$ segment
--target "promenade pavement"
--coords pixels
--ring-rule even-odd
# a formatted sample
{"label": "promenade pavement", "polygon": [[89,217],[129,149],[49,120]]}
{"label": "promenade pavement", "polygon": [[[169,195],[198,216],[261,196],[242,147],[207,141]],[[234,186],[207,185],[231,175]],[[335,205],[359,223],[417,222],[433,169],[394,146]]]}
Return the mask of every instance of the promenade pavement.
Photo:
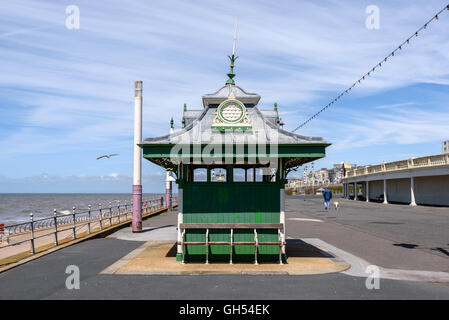
{"label": "promenade pavement", "polygon": [[[124,229],[106,238],[89,240],[60,250],[0,274],[0,299],[12,298],[17,299],[31,298],[36,299],[449,299],[449,283],[434,283],[419,281],[380,279],[380,290],[368,290],[365,285],[366,278],[345,273],[299,276],[255,276],[213,275],[187,276],[117,275],[99,274],[103,270],[147,241],[173,232],[176,225],[176,213],[168,213],[146,220],[143,227],[148,231],[132,235]],[[385,268],[391,268],[429,271],[433,272],[446,270],[448,258],[444,251],[432,249],[443,248],[447,235],[439,234],[438,223],[447,223],[449,216],[445,208],[431,208],[427,217],[425,208],[419,208],[410,215],[410,222],[405,213],[416,208],[387,205],[340,200],[340,209],[335,217],[332,212],[324,212],[320,198],[288,197],[286,205],[287,213],[287,237],[315,239],[356,257]],[[81,281],[79,290],[68,290],[65,285],[67,275],[65,271],[68,265],[78,265]],[[414,237],[415,228],[420,224],[423,230]],[[411,249],[403,243],[419,245]],[[382,210],[388,208],[392,212],[390,216]],[[434,234],[425,237],[426,231]]]}
{"label": "promenade pavement", "polygon": [[396,204],[369,203],[338,198],[332,201],[339,201],[339,209],[326,211],[321,196],[311,197],[298,196],[286,198],[286,211],[287,235],[294,238],[318,238],[339,248],[347,251],[376,265],[391,268],[411,269],[433,271],[449,271],[449,208],[420,206],[416,207]]}

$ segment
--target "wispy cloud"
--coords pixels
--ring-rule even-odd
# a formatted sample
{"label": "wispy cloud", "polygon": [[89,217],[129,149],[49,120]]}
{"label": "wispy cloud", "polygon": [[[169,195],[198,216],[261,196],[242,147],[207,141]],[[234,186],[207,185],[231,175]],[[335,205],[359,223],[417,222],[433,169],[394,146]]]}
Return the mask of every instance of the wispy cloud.
{"label": "wispy cloud", "polygon": [[405,103],[389,104],[377,106],[376,105],[375,109],[388,109],[399,108],[411,106],[417,104],[414,102],[403,102]]}
{"label": "wispy cloud", "polygon": [[[44,193],[49,192],[78,193],[83,193],[122,192],[124,193],[129,192],[132,184],[132,177],[128,175],[113,173],[99,176],[92,175],[78,174],[65,176],[50,174],[43,174],[21,178],[17,178],[0,175],[0,193],[9,193],[32,192]],[[142,180],[144,192],[163,192],[163,187],[165,179],[165,175],[161,173],[143,174]]]}
{"label": "wispy cloud", "polygon": [[[412,146],[426,143],[434,145],[433,149],[436,154],[440,149],[440,142],[447,138],[447,134],[449,131],[449,126],[447,114],[449,108],[439,111],[428,112],[424,110],[395,108],[384,113],[357,113],[345,115],[345,121],[338,122],[338,127],[334,126],[335,122],[324,120],[320,120],[320,126],[319,133],[324,136],[331,137],[332,146],[328,152],[331,157],[333,152],[340,154],[357,154],[357,152],[365,152],[368,157],[374,153],[379,152],[391,153],[391,147],[399,145],[408,145],[409,153],[414,152],[415,156],[421,154]],[[400,159],[401,151],[394,152],[388,156]],[[338,130],[339,135],[333,138],[333,133]],[[332,160],[337,163],[337,159],[333,158]]]}

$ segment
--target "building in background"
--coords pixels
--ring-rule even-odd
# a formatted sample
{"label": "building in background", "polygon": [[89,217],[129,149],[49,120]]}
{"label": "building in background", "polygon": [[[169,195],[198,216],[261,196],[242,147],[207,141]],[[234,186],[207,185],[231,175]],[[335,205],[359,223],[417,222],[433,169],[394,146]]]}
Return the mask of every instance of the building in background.
{"label": "building in background", "polygon": [[428,205],[449,206],[449,197],[447,196],[449,192],[449,153],[432,155],[416,158],[412,158],[391,162],[385,162],[374,165],[361,166],[347,171],[343,183],[344,196],[355,200],[376,201],[380,201],[384,203],[408,203],[413,206],[421,204]]}
{"label": "building in background", "polygon": [[330,182],[333,183],[340,183],[343,175],[343,168],[341,164],[334,164],[332,168],[328,170],[328,177]]}
{"label": "building in background", "polygon": [[443,141],[442,144],[442,154],[446,154],[449,153],[449,140],[445,140],[447,141]]}
{"label": "building in background", "polygon": [[292,193],[307,193],[314,189],[318,189],[325,186],[341,187],[342,183],[342,180],[345,176],[346,172],[357,167],[357,165],[346,162],[342,162],[338,164],[334,164],[332,168],[322,168],[319,170],[315,171],[307,166],[304,166],[303,170],[302,177],[292,177],[288,178],[288,182],[285,186],[286,189],[292,191]]}

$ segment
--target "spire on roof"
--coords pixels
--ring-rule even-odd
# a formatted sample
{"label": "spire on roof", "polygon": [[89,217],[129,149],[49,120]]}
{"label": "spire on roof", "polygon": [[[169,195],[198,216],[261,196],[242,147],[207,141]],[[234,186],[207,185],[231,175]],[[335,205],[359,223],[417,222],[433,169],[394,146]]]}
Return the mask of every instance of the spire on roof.
{"label": "spire on roof", "polygon": [[275,110],[277,115],[276,118],[276,123],[279,127],[281,125],[280,122],[281,121],[279,117],[278,106],[276,102],[274,104],[274,112]]}
{"label": "spire on roof", "polygon": [[234,35],[233,46],[232,56],[228,56],[230,60],[230,70],[228,74],[227,74],[229,78],[226,82],[227,85],[235,85],[235,81],[233,79],[235,76],[234,71],[235,61],[238,57],[235,56],[236,39],[237,31],[238,18],[236,18],[235,33]]}
{"label": "spire on roof", "polygon": [[174,121],[172,116],[170,123],[170,134],[174,133]]}
{"label": "spire on roof", "polygon": [[187,105],[188,104],[184,103],[183,113],[182,122],[182,128],[186,127],[185,126],[185,119],[184,114],[187,110]]}

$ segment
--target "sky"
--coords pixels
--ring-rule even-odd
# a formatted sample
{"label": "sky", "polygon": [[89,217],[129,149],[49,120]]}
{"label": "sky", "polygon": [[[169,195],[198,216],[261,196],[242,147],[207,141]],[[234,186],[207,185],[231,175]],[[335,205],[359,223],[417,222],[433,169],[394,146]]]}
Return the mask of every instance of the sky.
{"label": "sky", "polygon": [[[175,129],[180,129],[184,102],[191,109],[202,109],[202,94],[212,93],[224,85],[229,67],[227,55],[231,53],[235,20],[238,15],[236,83],[247,91],[261,94],[260,109],[271,109],[276,101],[286,130],[292,130],[354,82],[447,4],[445,0],[349,1],[261,1],[243,0],[151,1],[1,0],[0,17],[0,192],[131,192],[133,136],[133,86],[135,80],[143,80],[143,138],[168,134],[171,116],[175,121]],[[449,139],[449,10],[358,87],[296,133],[303,135],[324,137],[331,144],[324,159],[316,161],[315,168],[329,167],[343,161],[364,165],[441,153],[441,141]],[[146,160],[143,164],[143,192],[164,192],[164,170]],[[72,4],[79,8],[79,29],[68,29],[66,8]],[[370,4],[379,7],[379,29],[366,28],[366,20],[371,15],[365,11]],[[110,159],[95,160],[100,154],[120,154]]]}

